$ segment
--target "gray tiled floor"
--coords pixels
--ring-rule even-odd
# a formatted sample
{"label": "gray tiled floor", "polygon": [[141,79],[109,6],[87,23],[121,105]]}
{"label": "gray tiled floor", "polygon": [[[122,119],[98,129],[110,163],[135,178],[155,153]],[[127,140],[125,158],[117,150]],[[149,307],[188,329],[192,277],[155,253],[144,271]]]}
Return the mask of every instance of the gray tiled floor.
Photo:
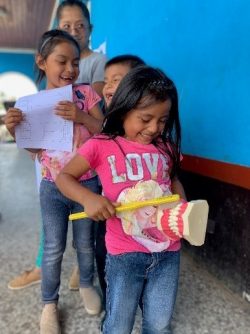
{"label": "gray tiled floor", "polygon": [[[39,317],[41,310],[39,285],[18,291],[11,291],[7,289],[7,282],[17,274],[30,267],[34,264],[38,243],[39,221],[39,208],[36,190],[34,166],[27,153],[17,150],[14,144],[0,144],[0,210],[2,217],[0,224],[0,278],[0,334],[34,334],[39,333]],[[188,255],[182,253],[180,284],[173,324],[174,334],[250,334],[250,305],[238,296],[233,294],[224,287],[222,283],[218,281],[207,272],[200,268]],[[72,258],[74,254],[69,244],[65,256],[63,265],[60,307],[64,334],[98,334],[99,330],[100,317],[92,317],[87,315],[83,309],[78,293],[69,291],[67,287],[68,280],[72,266]],[[140,315],[139,312],[133,334],[139,334]]]}

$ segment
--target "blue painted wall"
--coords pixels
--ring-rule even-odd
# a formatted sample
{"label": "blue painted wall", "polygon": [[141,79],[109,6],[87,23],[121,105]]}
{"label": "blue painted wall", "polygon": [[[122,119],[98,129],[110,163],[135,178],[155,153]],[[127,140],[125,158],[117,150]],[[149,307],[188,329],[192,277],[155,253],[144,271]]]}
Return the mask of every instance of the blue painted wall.
{"label": "blue painted wall", "polygon": [[2,74],[5,72],[18,72],[23,74],[27,76],[33,81],[35,80],[34,77],[34,55],[32,54],[21,54],[9,53],[1,52],[0,50],[0,74]]}
{"label": "blue painted wall", "polygon": [[151,65],[160,67],[174,80],[178,88],[180,99],[180,110],[183,132],[183,143],[182,147],[184,153],[220,161],[250,166],[250,96],[249,92],[250,84],[250,40],[249,36],[250,26],[250,2],[246,0],[212,0],[208,1],[190,0],[160,0],[156,1],[148,0],[108,0],[104,1],[92,0],[91,5],[94,28],[92,35],[92,44],[94,48],[103,42],[107,41],[107,53],[109,57],[124,53],[132,53],[140,56]]}

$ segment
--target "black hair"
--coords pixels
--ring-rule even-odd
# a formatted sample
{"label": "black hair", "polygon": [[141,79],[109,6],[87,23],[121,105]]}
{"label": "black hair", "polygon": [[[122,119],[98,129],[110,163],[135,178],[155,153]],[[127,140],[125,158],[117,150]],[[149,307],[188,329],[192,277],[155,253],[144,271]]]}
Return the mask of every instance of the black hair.
{"label": "black hair", "polygon": [[90,22],[90,15],[89,11],[87,7],[82,1],[78,0],[65,0],[61,2],[57,9],[56,14],[56,19],[58,23],[61,17],[62,11],[65,7],[71,6],[69,7],[77,6],[81,11],[83,15],[86,19],[88,22],[90,28],[91,30],[92,26]]}
{"label": "black hair", "polygon": [[[63,42],[68,42],[75,46],[79,54],[79,59],[80,57],[80,48],[76,40],[68,33],[64,31],[56,29],[52,30],[50,30],[44,33],[41,37],[38,44],[38,54],[44,59],[42,60],[46,60],[48,56],[52,53],[55,47],[59,44]],[[41,70],[36,64],[36,71],[38,72],[36,82],[38,85],[42,81],[45,76],[45,74],[43,70]]]}
{"label": "black hair", "polygon": [[123,65],[127,65],[132,69],[140,65],[145,65],[145,62],[139,57],[135,55],[125,54],[123,55],[119,55],[108,60],[105,65],[105,69],[113,65],[121,64]]}
{"label": "black hair", "polygon": [[[162,134],[153,143],[162,153],[167,153],[172,159],[173,163],[173,167],[171,171],[171,177],[174,176],[179,168],[180,162],[180,153],[181,131],[178,107],[178,97],[177,90],[172,80],[167,77],[161,70],[147,66],[137,66],[128,73],[121,81],[113,97],[104,120],[102,132],[114,140],[116,136],[124,136],[125,132],[123,126],[124,120],[126,116],[130,111],[139,107],[143,108],[162,102],[169,100],[171,101],[171,108],[169,113],[169,117],[165,124]],[[164,143],[164,152],[162,149]]]}

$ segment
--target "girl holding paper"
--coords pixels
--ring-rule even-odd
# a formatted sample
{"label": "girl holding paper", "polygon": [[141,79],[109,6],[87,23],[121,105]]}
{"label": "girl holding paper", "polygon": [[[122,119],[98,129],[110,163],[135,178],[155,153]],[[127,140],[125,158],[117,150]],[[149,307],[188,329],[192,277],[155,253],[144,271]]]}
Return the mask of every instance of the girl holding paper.
{"label": "girl holding paper", "polygon": [[[71,212],[78,212],[83,210],[82,206],[62,195],[55,183],[56,176],[63,167],[75,154],[77,150],[91,135],[100,131],[103,117],[98,105],[100,98],[90,86],[85,84],[73,86],[73,101],[60,101],[55,108],[55,113],[61,118],[74,121],[73,152],[59,152],[42,149],[38,150],[30,148],[28,150],[39,155],[43,170],[43,177],[40,188],[40,197],[44,237],[44,251],[42,263],[42,298],[44,305],[40,325],[42,334],[55,333],[60,333],[60,327],[57,306],[59,295],[61,264],[66,244],[68,224],[68,217]],[[43,34],[40,40],[36,60],[38,71],[38,82],[46,78],[46,89],[52,89],[65,86],[75,82],[79,74],[79,67],[80,51],[77,41],[66,32],[58,30],[52,30]],[[79,220],[73,227],[73,236],[76,247],[80,274],[80,291],[86,311],[90,314],[98,314],[101,310],[101,300],[93,285],[94,261],[93,222],[90,218],[83,221]],[[15,127],[24,120],[23,111],[10,107],[5,118],[5,123],[11,134],[15,137]],[[94,172],[91,170],[79,177],[79,183],[94,192],[98,193],[98,185],[97,178]]]}

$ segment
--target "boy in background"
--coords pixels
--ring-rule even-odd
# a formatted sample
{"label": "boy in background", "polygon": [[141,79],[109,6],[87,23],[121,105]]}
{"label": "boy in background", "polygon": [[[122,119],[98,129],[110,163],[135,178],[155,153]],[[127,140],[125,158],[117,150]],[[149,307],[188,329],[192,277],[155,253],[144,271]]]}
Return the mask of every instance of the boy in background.
{"label": "boy in background", "polygon": [[120,55],[111,59],[106,63],[105,68],[104,79],[103,96],[105,101],[106,107],[109,107],[113,96],[120,82],[127,73],[132,69],[136,67],[141,65],[145,65],[145,63],[142,59],[137,56],[133,55]]}

